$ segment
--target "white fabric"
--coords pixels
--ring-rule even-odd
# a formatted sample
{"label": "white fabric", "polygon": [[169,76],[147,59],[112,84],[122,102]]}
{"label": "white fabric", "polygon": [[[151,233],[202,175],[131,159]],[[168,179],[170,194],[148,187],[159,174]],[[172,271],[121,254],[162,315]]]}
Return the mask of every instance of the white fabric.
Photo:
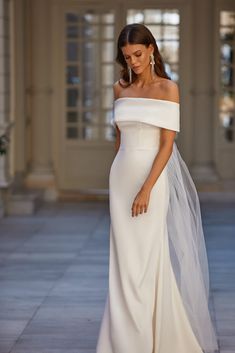
{"label": "white fabric", "polygon": [[214,331],[210,318],[208,307],[209,278],[206,252],[200,216],[200,208],[196,190],[186,166],[179,154],[175,142],[171,157],[151,191],[148,211],[136,217],[131,217],[131,207],[134,199],[148,175],[159,148],[161,127],[179,131],[179,103],[143,98],[127,98],[116,99],[114,109],[114,121],[121,131],[121,144],[111,167],[109,176],[110,198],[110,242],[109,287],[96,352],[103,353],[190,353],[214,352],[218,348]]}
{"label": "white fabric", "polygon": [[138,117],[141,118],[141,122],[144,122],[168,129],[180,131],[179,104],[177,103],[164,100],[147,98],[140,98],[136,99],[136,97],[125,97],[119,98],[115,101],[115,116],[118,117],[118,121],[136,121],[136,112],[138,112]]}
{"label": "white fabric", "polygon": [[170,199],[167,217],[167,225],[169,237],[171,260],[179,289],[181,293],[182,299],[190,321],[193,330],[205,352],[213,352],[218,348],[213,326],[210,320],[210,315],[208,307],[209,293],[209,275],[207,257],[201,218],[200,207],[199,201],[196,189],[187,167],[180,154],[174,142],[173,152],[167,164],[167,171],[170,190]]}

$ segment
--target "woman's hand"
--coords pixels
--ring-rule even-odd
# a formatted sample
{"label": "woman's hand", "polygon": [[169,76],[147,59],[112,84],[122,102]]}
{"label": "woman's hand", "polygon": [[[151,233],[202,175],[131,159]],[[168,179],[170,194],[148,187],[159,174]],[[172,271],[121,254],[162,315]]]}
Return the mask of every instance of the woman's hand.
{"label": "woman's hand", "polygon": [[143,212],[147,213],[148,203],[149,205],[150,191],[152,191],[148,188],[142,187],[135,198],[131,208],[132,212],[132,217],[137,216],[139,215],[137,214],[142,214]]}

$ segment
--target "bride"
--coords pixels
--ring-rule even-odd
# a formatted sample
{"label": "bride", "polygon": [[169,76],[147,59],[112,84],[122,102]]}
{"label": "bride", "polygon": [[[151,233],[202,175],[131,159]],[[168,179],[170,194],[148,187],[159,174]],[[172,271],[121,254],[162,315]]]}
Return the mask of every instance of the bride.
{"label": "bride", "polygon": [[214,352],[219,348],[208,308],[209,288],[209,272],[198,195],[188,169],[177,148],[175,137],[180,130],[180,109],[178,85],[172,81],[165,72],[164,65],[155,40],[148,28],[141,24],[130,24],[122,29],[117,42],[117,61],[122,67],[120,80],[114,84],[114,110],[113,123],[116,128],[116,155],[112,164],[109,177],[110,233],[109,284],[105,307],[96,348],[96,353],[191,353]]}

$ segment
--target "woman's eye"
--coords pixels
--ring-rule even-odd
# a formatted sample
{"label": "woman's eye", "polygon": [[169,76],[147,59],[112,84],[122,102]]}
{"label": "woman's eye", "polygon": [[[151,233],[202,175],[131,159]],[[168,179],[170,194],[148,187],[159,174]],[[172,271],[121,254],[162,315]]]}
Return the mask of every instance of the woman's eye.
{"label": "woman's eye", "polygon": [[136,54],[137,57],[140,57],[142,53],[138,53],[140,54]]}

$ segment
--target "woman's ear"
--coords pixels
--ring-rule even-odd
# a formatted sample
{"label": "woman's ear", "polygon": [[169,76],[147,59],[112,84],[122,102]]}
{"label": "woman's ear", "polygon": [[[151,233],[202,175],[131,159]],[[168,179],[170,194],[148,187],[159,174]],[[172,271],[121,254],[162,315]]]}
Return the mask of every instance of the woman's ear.
{"label": "woman's ear", "polygon": [[148,49],[150,49],[150,52],[153,53],[154,53],[154,47],[150,42]]}

